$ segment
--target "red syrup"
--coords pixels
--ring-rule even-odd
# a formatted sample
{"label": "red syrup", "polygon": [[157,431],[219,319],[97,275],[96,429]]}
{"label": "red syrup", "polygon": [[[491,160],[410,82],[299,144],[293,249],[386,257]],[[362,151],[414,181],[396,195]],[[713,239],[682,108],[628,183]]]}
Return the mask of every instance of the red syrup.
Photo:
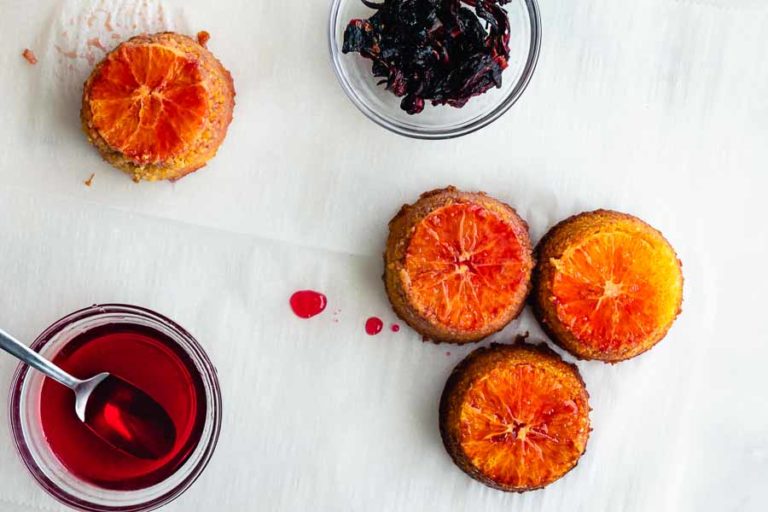
{"label": "red syrup", "polygon": [[367,334],[372,336],[380,333],[383,328],[383,321],[379,318],[375,317],[371,317],[366,320],[365,329]]}
{"label": "red syrup", "polygon": [[321,313],[327,306],[327,297],[321,293],[311,290],[302,290],[294,293],[290,299],[290,304],[294,313],[301,318],[308,319]]}
{"label": "red syrup", "polygon": [[123,490],[142,489],[158,483],[174,473],[192,453],[200,440],[205,421],[206,407],[204,387],[200,375],[187,355],[163,334],[151,328],[129,324],[109,324],[89,330],[75,337],[52,360],[67,371],[80,378],[87,378],[103,371],[109,372],[132,384],[149,395],[168,413],[175,427],[176,439],[170,451],[160,459],[141,459],[128,454],[110,445],[95,434],[76,417],[74,406],[74,392],[47,378],[42,385],[40,408],[42,428],[50,449],[64,466],[76,476],[101,488]]}
{"label": "red syrup", "polygon": [[392,324],[391,327],[391,331],[396,333],[400,331],[400,327],[399,324]]}

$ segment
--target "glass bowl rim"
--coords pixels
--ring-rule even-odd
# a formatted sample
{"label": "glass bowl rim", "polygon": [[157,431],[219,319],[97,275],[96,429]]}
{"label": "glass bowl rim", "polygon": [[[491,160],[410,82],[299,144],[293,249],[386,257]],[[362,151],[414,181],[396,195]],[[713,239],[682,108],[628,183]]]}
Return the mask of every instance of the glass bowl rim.
{"label": "glass bowl rim", "polygon": [[527,88],[536,69],[541,48],[542,31],[540,11],[537,0],[522,0],[527,8],[531,27],[530,46],[527,58],[520,77],[507,96],[495,107],[489,112],[478,119],[458,128],[447,129],[413,128],[389,120],[383,117],[359,98],[354,88],[342,71],[340,60],[343,56],[337,41],[336,27],[342,2],[352,0],[333,0],[330,8],[328,45],[332,66],[337,79],[349,100],[370,120],[382,127],[394,133],[411,138],[427,140],[441,140],[464,136],[479,130],[495,121],[508,111],[519,99]]}
{"label": "glass bowl rim", "polygon": [[203,367],[203,380],[209,380],[211,402],[207,409],[212,413],[210,437],[199,440],[204,447],[199,459],[183,479],[158,496],[139,503],[126,505],[107,505],[92,502],[71,494],[52,481],[34,459],[23,429],[21,405],[23,387],[31,368],[21,362],[17,367],[12,378],[9,395],[9,423],[16,451],[24,465],[43,490],[59,502],[76,509],[91,512],[146,512],[168,504],[184,493],[199,477],[207,466],[217,446],[222,424],[222,407],[221,390],[216,369],[199,342],[185,329],[173,320],[147,308],[133,305],[114,303],[95,304],[75,311],[57,320],[43,331],[29,347],[36,351],[41,350],[55,335],[76,322],[106,314],[123,313],[138,316],[145,320],[157,322],[170,329],[189,345],[179,347],[190,354],[193,358],[197,358]]}

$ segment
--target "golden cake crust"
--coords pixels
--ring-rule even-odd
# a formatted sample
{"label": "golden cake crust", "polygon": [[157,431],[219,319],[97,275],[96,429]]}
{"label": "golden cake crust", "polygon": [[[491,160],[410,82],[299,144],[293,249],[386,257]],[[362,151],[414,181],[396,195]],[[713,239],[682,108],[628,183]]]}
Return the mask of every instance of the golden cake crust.
{"label": "golden cake crust", "polygon": [[[543,328],[554,342],[580,359],[597,360],[614,363],[634,357],[652,348],[664,337],[681,311],[683,283],[682,266],[672,247],[660,232],[638,218],[628,214],[609,210],[596,210],[575,215],[559,223],[550,230],[539,243],[536,249],[538,263],[533,276],[534,289],[531,295],[535,315]],[[637,240],[640,248],[635,257],[627,252],[621,258],[631,263],[634,270],[627,271],[625,279],[630,283],[628,294],[648,283],[661,283],[655,286],[656,292],[650,291],[642,298],[649,304],[659,306],[652,310],[660,318],[659,322],[649,321],[646,314],[642,321],[652,326],[647,333],[637,335],[636,339],[623,343],[606,341],[603,347],[585,342],[586,336],[578,333],[589,330],[588,322],[580,323],[577,318],[570,323],[564,320],[564,300],[558,298],[555,288],[559,270],[559,263],[591,240],[617,233],[623,240]],[[655,261],[645,263],[638,259],[646,257],[652,253]],[[605,275],[601,284],[607,291],[609,284]]]}
{"label": "golden cake crust", "polygon": [[[445,447],[455,464],[469,476],[493,488],[510,492],[521,492],[541,488],[559,479],[574,468],[585,451],[591,429],[589,418],[589,394],[576,366],[566,362],[544,344],[532,345],[519,340],[513,345],[494,344],[474,351],[455,367],[448,379],[441,397],[439,411],[440,432]],[[503,381],[505,375],[530,375],[531,380]],[[495,395],[484,400],[477,388],[496,391]],[[522,416],[531,423],[527,425],[516,424],[516,419]],[[477,423],[476,417],[487,417],[488,421]],[[502,389],[513,384],[527,387]],[[485,383],[488,379],[495,379],[491,387]],[[545,411],[537,416],[536,411]]]}
{"label": "golden cake crust", "polygon": [[[135,181],[177,180],[202,167],[214,156],[226,135],[233,114],[235,91],[231,75],[208,50],[189,37],[171,32],[149,35],[139,35],[122,43],[97,64],[84,85],[81,113],[82,127],[88,139],[107,162],[132,176]],[[100,131],[94,118],[95,105],[92,93],[95,83],[105,79],[101,74],[107,61],[118,58],[119,52],[134,47],[153,46],[173,52],[194,65],[195,73],[199,75],[200,83],[205,90],[206,100],[201,121],[187,141],[166,158],[157,158],[153,155],[129,156],[121,148],[109,143],[106,134]]]}
{"label": "golden cake crust", "polygon": [[[404,205],[396,216],[389,222],[389,234],[384,256],[385,264],[384,280],[388,297],[397,315],[409,325],[426,338],[434,341],[460,344],[478,341],[500,330],[519,315],[524,306],[526,297],[530,289],[530,276],[533,266],[532,246],[528,234],[527,225],[511,207],[483,193],[470,193],[460,191],[453,186],[424,193],[414,205]],[[414,291],[415,279],[409,272],[408,266],[409,250],[415,232],[430,215],[449,207],[464,207],[464,205],[482,210],[481,215],[493,215],[493,222],[506,226],[508,235],[519,248],[519,283],[501,283],[501,287],[510,287],[506,292],[509,302],[497,307],[495,312],[478,328],[467,329],[447,324],[416,302]]]}

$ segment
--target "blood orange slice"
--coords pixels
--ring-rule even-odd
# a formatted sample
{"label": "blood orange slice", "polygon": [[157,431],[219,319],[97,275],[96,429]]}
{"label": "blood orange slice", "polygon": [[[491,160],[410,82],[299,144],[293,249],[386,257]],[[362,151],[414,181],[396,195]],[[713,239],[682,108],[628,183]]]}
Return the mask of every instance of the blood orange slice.
{"label": "blood orange slice", "polygon": [[555,227],[545,238],[539,247],[541,262],[537,272],[536,313],[555,341],[578,357],[615,362],[633,357],[649,349],[664,337],[680,311],[683,280],[680,264],[673,249],[659,232],[635,217],[611,211],[598,211],[582,214],[567,220]]}
{"label": "blood orange slice", "polygon": [[104,157],[114,165],[134,175],[135,179],[176,179],[202,166],[213,155],[223,139],[232,114],[234,91],[229,74],[207,50],[188,37],[170,33],[139,36],[121,44],[96,67],[85,85],[82,116],[85,131]]}
{"label": "blood orange slice", "polygon": [[445,446],[457,465],[472,477],[492,487],[508,491],[525,491],[543,487],[558,479],[574,467],[585,450],[590,430],[588,393],[576,367],[562,361],[555,353],[543,346],[521,344],[512,346],[496,345],[475,351],[456,367],[446,385],[440,404],[440,427]]}
{"label": "blood orange slice", "polygon": [[423,195],[413,206],[405,206],[390,224],[390,237],[387,245],[385,279],[389,296],[395,310],[402,318],[422,334],[435,340],[462,343],[478,340],[502,328],[519,314],[528,291],[533,260],[526,225],[510,207],[483,194],[463,193],[452,187]]}
{"label": "blood orange slice", "polygon": [[203,84],[198,62],[175,50],[154,44],[140,45],[123,45],[106,57],[98,75],[91,85],[90,95],[93,126],[109,145],[136,161],[143,163],[155,163],[163,161],[178,153],[200,134],[208,104],[207,92]]}

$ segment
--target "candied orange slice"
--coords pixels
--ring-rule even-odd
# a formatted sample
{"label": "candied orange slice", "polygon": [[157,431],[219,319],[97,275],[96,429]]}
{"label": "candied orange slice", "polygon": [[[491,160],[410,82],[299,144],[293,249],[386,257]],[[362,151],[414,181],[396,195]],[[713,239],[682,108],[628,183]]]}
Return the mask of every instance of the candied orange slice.
{"label": "candied orange slice", "polygon": [[103,64],[100,73],[91,84],[91,105],[93,125],[108,144],[130,158],[143,163],[154,163],[166,160],[194,141],[200,133],[208,106],[207,92],[202,83],[200,69],[196,59],[189,59],[185,54],[154,44],[142,45],[125,45],[109,55]]}
{"label": "candied orange slice", "polygon": [[522,249],[514,228],[495,214],[476,204],[460,203],[439,208],[428,215],[417,227],[411,239],[404,268],[411,280],[410,298],[422,315],[434,315],[436,320],[449,327],[464,331],[480,330],[503,315],[524,276],[521,258]]}
{"label": "candied orange slice", "polygon": [[408,218],[403,222],[393,220],[388,247],[386,279],[391,300],[398,314],[423,334],[436,340],[458,342],[475,341],[502,328],[519,313],[528,290],[532,263],[530,244],[525,223],[508,206],[484,195],[463,193],[451,188],[426,195],[399,216]]}
{"label": "candied orange slice", "polygon": [[558,479],[574,467],[585,450],[590,430],[588,394],[576,367],[563,362],[555,353],[543,346],[537,347],[523,344],[516,346],[493,345],[488,349],[479,349],[457,367],[446,386],[441,404],[441,428],[446,446],[457,464],[466,472],[484,483],[503,490],[522,491],[540,488]]}
{"label": "candied orange slice", "polygon": [[542,273],[539,309],[543,310],[544,323],[553,331],[555,340],[579,357],[615,361],[632,357],[650,348],[664,336],[679,313],[682,296],[682,274],[679,262],[673,249],[660,233],[636,218],[615,212],[598,211],[575,217],[556,227],[542,244]]}

